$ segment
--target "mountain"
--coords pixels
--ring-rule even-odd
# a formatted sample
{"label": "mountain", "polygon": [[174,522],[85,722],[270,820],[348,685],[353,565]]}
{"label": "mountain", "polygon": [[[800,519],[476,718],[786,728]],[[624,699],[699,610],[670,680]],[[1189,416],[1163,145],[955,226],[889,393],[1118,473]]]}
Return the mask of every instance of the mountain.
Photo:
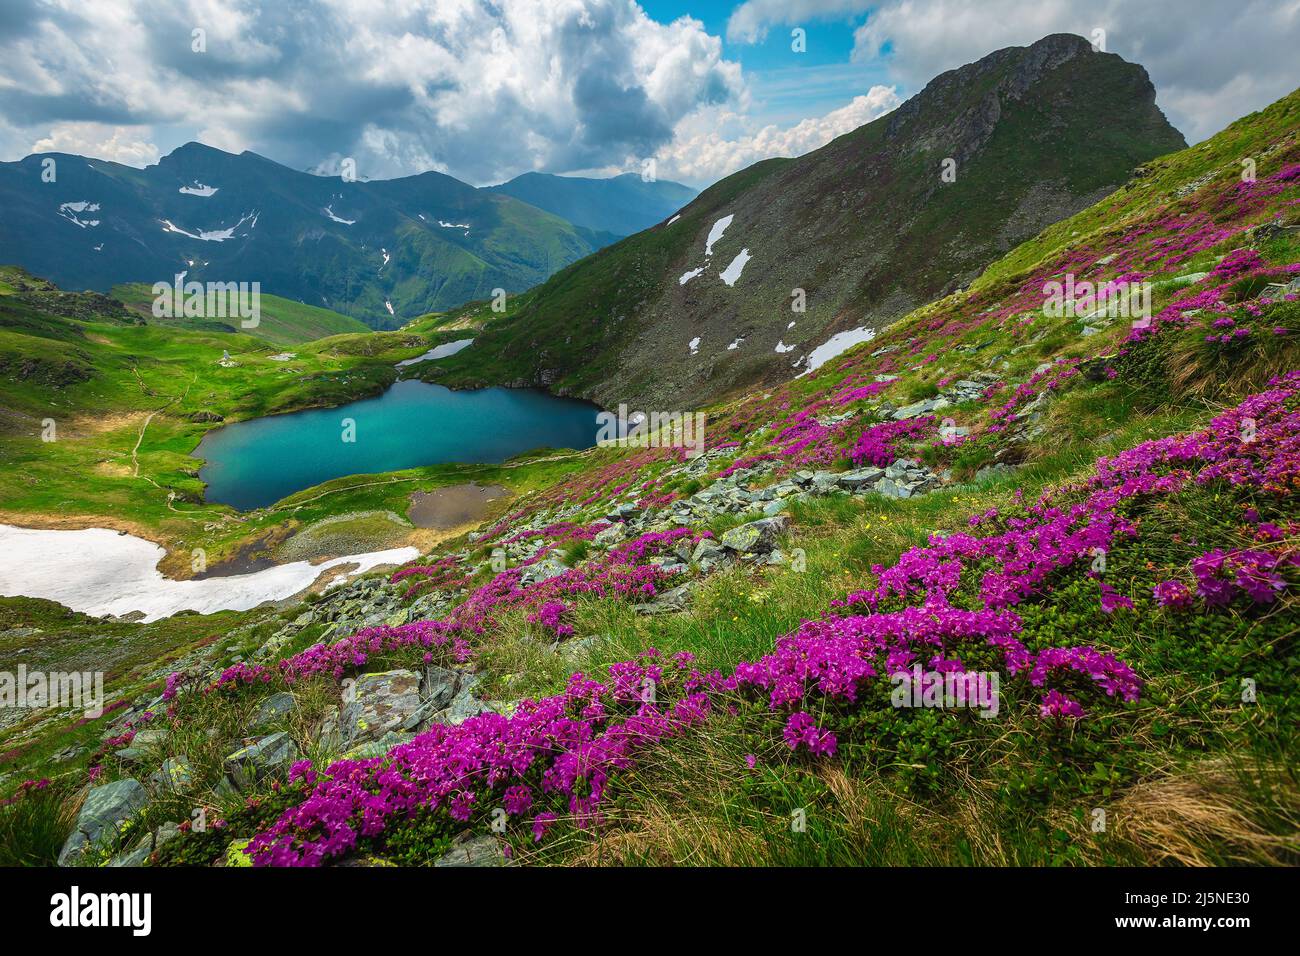
{"label": "mountain", "polygon": [[[967,283],[995,258],[1048,225],[1097,201],[1127,179],[1135,165],[1186,145],[1155,104],[1155,92],[1143,68],[1094,49],[1077,36],[1051,35],[1027,47],[1010,47],[940,76],[896,110],[800,158],[764,160],[709,187],[673,219],[600,251],[554,276],[499,321],[489,315],[479,341],[449,364],[448,381],[544,384],[562,392],[592,397],[609,407],[626,400],[642,407],[691,407],[750,383],[777,380],[803,370],[842,343],[866,337],[919,304]],[[949,159],[956,181],[941,177]],[[842,332],[836,344],[814,352]]]}
{"label": "mountain", "polygon": [[[416,316],[491,295],[494,288],[522,291],[615,238],[577,225],[507,195],[482,191],[436,171],[387,181],[352,182],[294,171],[248,151],[237,155],[191,142],[144,169],[60,153],[32,155],[18,162],[0,164],[0,262],[16,263],[65,287],[105,291],[117,283],[169,281],[182,270],[190,281],[259,281],[264,291],[353,316],[375,328],[392,328]],[[41,177],[47,167],[55,171],[52,183]]]}
{"label": "mountain", "polygon": [[640,175],[629,173],[605,179],[581,178],[531,172],[487,189],[514,197],[583,227],[622,236],[631,235],[667,219],[695,197],[699,191],[675,182],[654,180],[647,182]]}

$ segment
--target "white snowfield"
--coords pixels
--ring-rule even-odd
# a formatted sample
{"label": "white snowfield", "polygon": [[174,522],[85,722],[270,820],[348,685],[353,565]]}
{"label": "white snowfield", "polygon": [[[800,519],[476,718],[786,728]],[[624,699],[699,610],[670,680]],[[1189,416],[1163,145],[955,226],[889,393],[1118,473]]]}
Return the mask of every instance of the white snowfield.
{"label": "white snowfield", "polygon": [[385,305],[390,315],[395,315],[393,307],[389,300],[385,300]]}
{"label": "white snowfield", "polygon": [[738,337],[730,343],[727,347],[728,350],[736,350],[745,340],[744,336]]}
{"label": "white snowfield", "polygon": [[779,354],[784,354],[793,351],[796,347],[796,345],[785,345],[780,339],[774,349],[774,351]]}
{"label": "white snowfield", "polygon": [[666,225],[670,225],[679,220],[680,218],[680,214],[676,214],[667,221]]}
{"label": "white snowfield", "polygon": [[356,220],[351,220],[339,217],[332,211],[332,204],[326,206],[322,212],[331,220],[338,223],[349,225],[355,224]]}
{"label": "white snowfield", "polygon": [[250,228],[255,228],[257,221],[258,211],[243,215],[235,225],[227,229],[215,230],[205,230],[195,234],[177,226],[169,220],[165,219],[160,220],[164,227],[164,231],[176,233],[196,240],[221,242],[233,238],[236,230],[246,222],[250,222]]}
{"label": "white snowfield", "polygon": [[751,259],[748,249],[744,248],[732,261],[720,275],[721,280],[728,286],[733,286],[740,276],[746,263]]}
{"label": "white snowfield", "polygon": [[96,212],[100,210],[100,204],[86,201],[70,202],[60,204],[58,214],[63,218],[82,228],[93,227],[100,225],[100,219],[81,219],[79,214],[87,212]]}
{"label": "white snowfield", "polygon": [[215,194],[219,188],[196,182],[192,185],[179,187],[179,193],[189,195],[206,198]]}
{"label": "white snowfield", "polygon": [[835,334],[823,344],[815,348],[808,356],[806,374],[813,371],[831,359],[855,345],[873,340],[876,335],[876,330],[863,327]]}
{"label": "white snowfield", "polygon": [[379,566],[402,564],[418,556],[418,548],[407,547],[336,558],[316,565],[302,560],[247,574],[182,581],[165,578],[156,567],[166,552],[154,542],[106,529],[62,530],[36,530],[0,525],[0,595],[45,598],[86,614],[101,616],[144,612],[146,622],[163,618],[187,609],[209,614],[223,610],[246,610],[268,601],[285,599],[311,586],[324,571],[347,565],[357,565],[345,575],[351,577]]}
{"label": "white snowfield", "polygon": [[688,342],[688,347],[692,356],[698,354],[698,349],[701,339],[698,335]]}
{"label": "white snowfield", "polygon": [[721,239],[726,230],[733,220],[735,214],[730,214],[718,220],[717,220],[711,228],[706,240],[706,246],[705,250],[706,256],[711,256],[714,244]]}
{"label": "white snowfield", "polygon": [[704,271],[702,267],[684,273],[679,279],[679,285],[684,285],[692,279],[699,275]]}
{"label": "white snowfield", "polygon": [[474,337],[458,340],[439,345],[416,357],[398,362],[395,367],[399,368],[416,364],[425,361],[448,357],[456,354],[469,346],[474,342]]}

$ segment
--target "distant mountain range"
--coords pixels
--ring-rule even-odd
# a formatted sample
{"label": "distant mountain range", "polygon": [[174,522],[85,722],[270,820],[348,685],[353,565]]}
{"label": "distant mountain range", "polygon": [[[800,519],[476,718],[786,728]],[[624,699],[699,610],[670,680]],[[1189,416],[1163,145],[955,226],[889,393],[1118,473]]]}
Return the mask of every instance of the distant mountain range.
{"label": "distant mountain range", "polygon": [[[533,174],[492,189],[479,189],[437,172],[385,181],[347,181],[296,171],[249,152],[236,155],[191,142],[144,169],[62,153],[38,154],[0,167],[0,262],[20,265],[67,288],[106,291],[117,283],[170,281],[177,272],[198,281],[259,281],[264,291],[350,315],[375,328],[393,328],[413,317],[489,296],[496,287],[520,293],[560,269],[688,200],[694,193],[676,184],[592,180],[564,179],[533,205],[510,192],[535,193]],[[584,221],[578,225],[547,209],[559,203]]]}
{"label": "distant mountain range", "polygon": [[578,226],[623,236],[644,230],[670,217],[698,195],[698,191],[682,184],[658,180],[646,181],[640,175],[629,173],[605,179],[582,178],[530,172],[488,189],[509,195],[561,217]]}
{"label": "distant mountain range", "polygon": [[966,284],[993,260],[1048,225],[1091,205],[1128,180],[1135,166],[1187,145],[1155,104],[1155,91],[1144,69],[1069,35],[1051,35],[1027,47],[1006,48],[937,78],[895,111],[796,159],[764,160],[711,186],[672,218],[564,269],[530,294],[503,320],[489,314],[474,347],[445,362],[447,381],[537,384],[595,399],[609,408],[624,400],[649,408],[693,407],[756,381],[780,381],[807,369],[845,343],[862,339],[922,303]]}

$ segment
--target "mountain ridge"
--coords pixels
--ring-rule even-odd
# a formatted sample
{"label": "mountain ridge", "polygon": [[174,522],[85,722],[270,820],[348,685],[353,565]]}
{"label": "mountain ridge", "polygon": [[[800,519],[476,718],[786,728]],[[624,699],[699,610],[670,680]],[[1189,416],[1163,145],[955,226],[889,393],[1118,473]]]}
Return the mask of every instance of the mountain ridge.
{"label": "mountain ridge", "polygon": [[[620,402],[677,407],[806,369],[809,355],[835,333],[876,329],[918,305],[971,280],[989,262],[1051,223],[1093,203],[1125,181],[1134,166],[1186,144],[1155,105],[1155,92],[1144,69],[1113,54],[1097,53],[1083,38],[1062,34],[995,53],[936,78],[898,109],[799,158],[762,161],[707,188],[680,213],[680,221],[658,226],[599,251],[560,272],[519,302],[505,321],[488,316],[479,345],[447,363],[446,382],[544,385],[611,406]],[[807,313],[792,311],[797,288],[804,291]],[[956,161],[954,182],[940,179],[948,159]],[[732,216],[712,245],[707,235]]]}

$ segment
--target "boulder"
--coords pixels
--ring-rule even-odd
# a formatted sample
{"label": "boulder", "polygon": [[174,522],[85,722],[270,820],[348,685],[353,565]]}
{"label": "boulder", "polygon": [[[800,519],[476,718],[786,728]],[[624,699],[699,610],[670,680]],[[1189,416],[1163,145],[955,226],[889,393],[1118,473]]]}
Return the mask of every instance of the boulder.
{"label": "boulder", "polygon": [[229,784],[238,792],[247,792],[263,780],[276,776],[287,776],[289,767],[301,757],[298,748],[286,732],[278,732],[260,738],[226,757],[224,767]]}
{"label": "boulder", "polygon": [[401,670],[361,674],[352,686],[350,696],[340,713],[339,724],[343,745],[350,747],[382,737],[387,732],[401,728],[424,704],[420,692],[420,676],[412,670]]}
{"label": "boulder", "polygon": [[769,553],[775,546],[777,537],[786,527],[788,520],[785,515],[776,515],[737,526],[725,532],[720,541],[721,546],[728,550],[742,554]]}
{"label": "boulder", "polygon": [[850,491],[858,491],[872,485],[884,476],[884,470],[876,467],[868,467],[841,473],[838,477],[839,486]]}
{"label": "boulder", "polygon": [[179,755],[175,757],[168,757],[162,764],[150,777],[150,783],[163,791],[179,793],[188,788],[192,780],[192,773],[190,765],[185,755]]}
{"label": "boulder", "polygon": [[295,705],[295,700],[292,694],[288,692],[277,692],[266,699],[259,706],[252,724],[252,730],[259,730],[266,729],[278,722],[291,713]]}
{"label": "boulder", "polygon": [[454,838],[451,850],[433,862],[434,867],[489,867],[506,865],[502,849],[495,838],[487,834],[472,836],[466,833]]}
{"label": "boulder", "polygon": [[148,799],[144,788],[136,779],[126,778],[95,787],[89,791],[79,812],[73,831],[66,840],[58,857],[59,866],[74,865],[84,852],[91,847],[106,843],[116,836],[121,827],[143,809]]}

